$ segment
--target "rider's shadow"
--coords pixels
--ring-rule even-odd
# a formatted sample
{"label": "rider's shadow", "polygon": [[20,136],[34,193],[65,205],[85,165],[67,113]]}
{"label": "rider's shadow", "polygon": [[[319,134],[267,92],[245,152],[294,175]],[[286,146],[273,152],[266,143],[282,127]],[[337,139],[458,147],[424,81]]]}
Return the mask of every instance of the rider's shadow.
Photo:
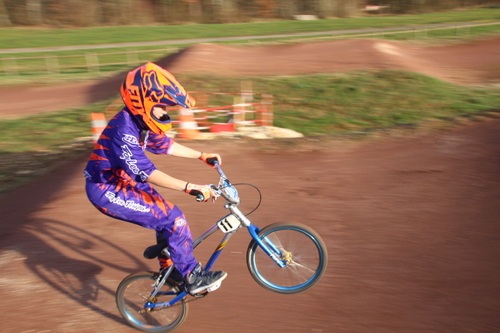
{"label": "rider's shadow", "polygon": [[[51,219],[33,217],[33,213],[37,212],[53,199],[58,197],[69,181],[81,176],[81,171],[91,150],[78,153],[74,156],[63,161],[49,173],[18,187],[0,197],[0,269],[2,274],[0,282],[5,288],[0,290],[2,298],[9,299],[20,306],[25,306],[26,299],[23,295],[27,293],[32,297],[34,292],[41,297],[32,299],[34,306],[44,308],[48,302],[64,308],[65,304],[71,307],[71,302],[76,302],[101,315],[121,323],[125,322],[118,316],[114,302],[114,294],[117,285],[122,278],[130,273],[147,269],[143,261],[139,260],[136,252],[132,253],[95,233],[72,224]],[[99,277],[104,272],[116,272],[117,280],[111,280],[108,274],[105,279]],[[43,282],[32,277],[19,275],[24,273],[24,266]],[[27,283],[18,284],[19,280]]]}
{"label": "rider's shadow", "polygon": [[[24,258],[25,264],[32,272],[46,283],[70,299],[77,302],[94,311],[118,322],[124,323],[123,319],[115,314],[114,307],[110,308],[106,306],[114,297],[115,289],[99,281],[99,274],[105,269],[111,269],[123,272],[123,276],[139,270],[146,270],[145,265],[133,254],[113,243],[93,233],[75,226],[55,220],[37,219],[31,223],[22,227],[22,245],[16,248]],[[123,262],[126,266],[118,264]],[[120,253],[117,259],[116,253]],[[103,298],[109,300],[103,302]]]}

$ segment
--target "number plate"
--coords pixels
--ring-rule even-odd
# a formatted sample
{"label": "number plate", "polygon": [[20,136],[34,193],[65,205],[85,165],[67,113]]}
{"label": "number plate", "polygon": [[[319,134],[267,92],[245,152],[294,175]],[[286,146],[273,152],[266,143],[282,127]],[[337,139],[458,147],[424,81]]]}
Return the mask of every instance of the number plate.
{"label": "number plate", "polygon": [[234,231],[238,229],[241,223],[234,215],[229,215],[224,218],[218,221],[218,224],[217,222],[219,228],[222,232],[227,233]]}

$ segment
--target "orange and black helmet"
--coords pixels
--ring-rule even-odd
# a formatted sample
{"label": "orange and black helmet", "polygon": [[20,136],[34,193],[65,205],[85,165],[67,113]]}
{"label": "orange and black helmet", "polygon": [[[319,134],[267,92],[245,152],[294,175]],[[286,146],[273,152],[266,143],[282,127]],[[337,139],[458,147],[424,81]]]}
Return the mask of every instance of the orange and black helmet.
{"label": "orange and black helmet", "polygon": [[149,62],[126,74],[126,78],[121,87],[121,95],[124,102],[130,112],[142,120],[147,127],[154,133],[159,134],[166,132],[172,127],[171,119],[158,119],[152,113],[154,106],[174,106],[178,105],[185,108],[190,108],[195,105],[195,101],[185,90],[182,86],[171,73],[155,64]]}

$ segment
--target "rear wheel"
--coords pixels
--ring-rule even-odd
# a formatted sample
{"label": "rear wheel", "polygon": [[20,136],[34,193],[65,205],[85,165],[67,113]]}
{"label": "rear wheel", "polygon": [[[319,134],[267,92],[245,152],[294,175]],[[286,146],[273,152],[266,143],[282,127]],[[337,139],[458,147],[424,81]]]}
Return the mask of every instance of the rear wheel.
{"label": "rear wheel", "polygon": [[157,274],[150,272],[140,272],[128,276],[121,282],[117,289],[115,297],[117,306],[120,313],[127,323],[139,330],[146,332],[169,332],[177,328],[183,323],[187,316],[188,310],[188,305],[184,299],[172,306],[163,308],[156,310],[145,310],[146,303],[159,303],[168,302],[177,296],[180,292],[179,288],[166,283],[155,297],[150,297],[153,288],[152,286],[156,280]]}
{"label": "rear wheel", "polygon": [[285,265],[282,269],[269,255],[265,253],[255,240],[250,242],[247,252],[247,265],[250,273],[257,283],[268,290],[284,294],[292,294],[301,292],[311,287],[319,281],[327,266],[328,256],[326,247],[320,236],[310,228],[302,224],[288,223],[271,224],[259,232],[258,236]]}

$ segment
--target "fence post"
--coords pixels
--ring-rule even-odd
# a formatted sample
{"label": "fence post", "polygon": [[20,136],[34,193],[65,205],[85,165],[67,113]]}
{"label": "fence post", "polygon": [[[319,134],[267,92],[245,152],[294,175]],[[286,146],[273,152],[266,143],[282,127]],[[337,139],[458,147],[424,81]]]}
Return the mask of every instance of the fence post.
{"label": "fence post", "polygon": [[17,64],[15,58],[2,58],[3,65],[5,74],[8,75],[10,74],[15,75],[19,75],[19,72]]}
{"label": "fence post", "polygon": [[253,96],[252,81],[242,81],[241,84],[241,90],[242,102],[245,103],[251,102],[253,100]]}
{"label": "fence post", "polygon": [[132,65],[132,66],[138,63],[139,63],[139,61],[138,54],[136,50],[132,51],[128,51],[126,52],[127,62],[129,66]]}
{"label": "fence post", "polygon": [[85,56],[87,64],[87,68],[89,72],[99,72],[99,62],[98,57],[96,54],[92,53],[86,53],[86,56]]}
{"label": "fence post", "polygon": [[240,125],[244,123],[245,119],[245,109],[242,105],[246,104],[245,103],[244,98],[243,100],[242,96],[238,96],[233,98],[233,121],[235,124],[235,128],[239,127]]}
{"label": "fence post", "polygon": [[48,56],[46,55],[45,57],[47,69],[47,71],[50,75],[50,73],[55,73],[59,74],[60,72],[58,58],[58,56]]}
{"label": "fence post", "polygon": [[263,94],[262,97],[262,102],[263,108],[261,118],[262,116],[262,126],[273,126],[273,95],[267,94]]}

